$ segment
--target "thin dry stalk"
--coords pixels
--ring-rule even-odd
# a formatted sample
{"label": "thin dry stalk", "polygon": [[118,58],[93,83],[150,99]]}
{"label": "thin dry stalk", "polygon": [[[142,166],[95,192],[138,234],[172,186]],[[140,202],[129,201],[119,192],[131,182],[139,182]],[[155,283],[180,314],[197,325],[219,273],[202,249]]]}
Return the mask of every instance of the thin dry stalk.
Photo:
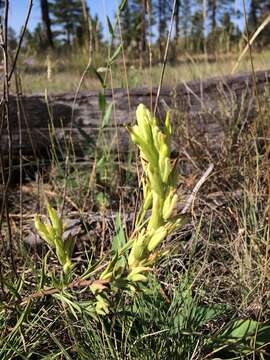
{"label": "thin dry stalk", "polygon": [[168,34],[167,39],[166,46],[164,54],[163,62],[162,67],[161,74],[159,82],[157,94],[154,109],[154,114],[156,114],[159,98],[165,72],[168,56],[169,47],[170,43],[171,33],[172,35],[173,23],[174,19],[176,10],[176,0],[174,0],[172,13],[171,16],[170,25]]}

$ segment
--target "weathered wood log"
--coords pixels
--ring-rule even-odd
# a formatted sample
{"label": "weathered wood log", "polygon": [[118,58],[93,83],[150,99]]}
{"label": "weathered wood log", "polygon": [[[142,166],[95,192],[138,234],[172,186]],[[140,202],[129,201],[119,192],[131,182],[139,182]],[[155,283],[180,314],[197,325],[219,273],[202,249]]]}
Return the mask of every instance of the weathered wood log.
{"label": "weathered wood log", "polygon": [[[83,151],[91,146],[90,142],[94,145],[98,135],[102,117],[99,107],[99,93],[93,90],[86,93],[80,93],[74,104],[74,94],[59,94],[50,96],[46,102],[43,95],[23,96],[19,98],[19,110],[17,98],[11,95],[9,120],[12,136],[12,152],[18,156],[20,149],[23,155],[35,154],[50,148],[52,135],[64,150],[65,138],[71,137],[75,150]],[[211,147],[219,147],[224,139],[227,131],[231,125],[235,123],[241,113],[241,119],[247,120],[254,113],[255,103],[252,74],[248,74],[183,83],[174,88],[162,88],[158,102],[157,117],[163,116],[166,107],[172,108],[174,126],[176,130],[176,136],[179,136],[180,129],[184,127],[189,137],[206,143]],[[137,105],[142,102],[153,109],[156,100],[157,88],[153,89],[133,89],[129,92],[125,89],[105,90],[107,104],[113,102],[113,109],[110,121],[109,127],[104,130],[104,140],[111,149],[126,153],[129,148],[129,139],[123,125],[134,122],[134,111]],[[256,83],[258,94],[263,95],[269,91],[270,70],[256,72]],[[3,123],[0,135],[0,149],[4,157],[8,152],[8,139],[7,124]],[[89,141],[85,141],[87,135],[89,135]],[[20,114],[20,123],[17,115]]]}

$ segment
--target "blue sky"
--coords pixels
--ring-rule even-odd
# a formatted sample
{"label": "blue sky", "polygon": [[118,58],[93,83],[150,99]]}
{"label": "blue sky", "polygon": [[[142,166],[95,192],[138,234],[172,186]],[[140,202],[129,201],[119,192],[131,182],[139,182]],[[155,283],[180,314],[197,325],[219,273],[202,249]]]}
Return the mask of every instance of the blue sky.
{"label": "blue sky", "polygon": [[[87,0],[90,10],[92,15],[98,14],[98,15],[104,26],[105,34],[107,33],[106,18],[107,15],[112,19],[117,9],[120,0]],[[29,0],[10,0],[10,25],[18,34],[23,24]],[[29,30],[33,30],[38,22],[40,21],[40,17],[39,0],[33,0],[33,8],[30,19],[29,24]],[[235,0],[235,3],[238,8],[242,9],[242,0]],[[246,0],[247,8],[250,0]],[[238,24],[241,26],[241,19]]]}
{"label": "blue sky", "polygon": [[[106,23],[106,18],[107,14],[110,18],[112,18],[120,2],[119,0],[87,0],[90,10],[92,15],[98,14],[100,19],[104,25]],[[10,0],[10,26],[17,32],[19,32],[24,22],[25,14],[26,14],[29,1],[27,0]],[[33,30],[38,22],[40,21],[40,17],[39,0],[33,0],[33,7],[29,23],[29,30]],[[105,29],[106,31],[106,24]]]}

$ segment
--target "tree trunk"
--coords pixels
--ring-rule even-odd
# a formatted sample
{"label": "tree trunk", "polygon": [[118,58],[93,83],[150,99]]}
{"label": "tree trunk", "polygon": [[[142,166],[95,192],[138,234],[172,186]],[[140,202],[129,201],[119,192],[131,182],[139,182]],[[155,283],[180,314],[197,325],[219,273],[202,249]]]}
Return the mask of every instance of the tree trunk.
{"label": "tree trunk", "polygon": [[141,0],[141,31],[140,50],[140,66],[141,70],[143,66],[144,57],[146,49],[146,12],[147,6],[146,1],[148,0]]}
{"label": "tree trunk", "polygon": [[211,3],[211,28],[212,32],[215,32],[216,28],[216,16],[217,8],[217,4],[216,0],[212,0]]}
{"label": "tree trunk", "polygon": [[[253,89],[253,74],[241,75],[210,79],[203,81],[192,81],[186,84],[180,84],[173,88],[161,88],[157,111],[157,118],[164,119],[164,109],[171,108],[172,124],[174,130],[173,139],[175,139],[176,151],[180,151],[181,147],[195,139],[208,149],[219,149],[226,140],[226,134],[233,129],[237,136],[254,116],[256,111],[256,100]],[[41,95],[32,95],[20,97],[20,103],[22,118],[22,132],[18,127],[18,104],[15,96],[11,95],[9,120],[12,136],[12,149],[15,160],[22,151],[23,156],[49,152],[52,145],[52,139],[55,139],[55,148],[60,147],[64,153],[68,139],[72,139],[74,151],[79,154],[89,154],[89,150],[95,146],[102,120],[102,114],[99,108],[99,93],[94,91],[79,94],[74,108],[74,94],[60,94],[50,96],[47,100]],[[112,151],[118,151],[127,154],[130,150],[128,133],[124,125],[131,125],[134,120],[134,114],[138,104],[143,103],[150,108],[154,106],[158,88],[148,89],[138,88],[140,89],[131,89],[129,93],[124,89],[105,90],[105,95],[108,104],[114,101],[115,109],[115,119],[111,119],[107,128],[103,129],[103,146],[107,146]],[[259,96],[265,96],[270,90],[270,71],[257,71],[256,76],[256,83]],[[7,126],[4,122],[0,136],[0,151],[5,159],[9,152]],[[48,104],[52,117],[48,115]],[[129,98],[131,113],[129,113],[129,102]],[[2,110],[0,106],[0,118]]]}
{"label": "tree trunk", "polygon": [[181,0],[176,0],[175,17],[175,40],[176,44],[178,43],[180,28],[180,16],[179,11],[180,13]]}
{"label": "tree trunk", "polygon": [[52,31],[51,30],[51,23],[49,11],[49,5],[47,0],[40,0],[41,14],[43,30],[44,41],[46,45],[52,48],[54,47]]}

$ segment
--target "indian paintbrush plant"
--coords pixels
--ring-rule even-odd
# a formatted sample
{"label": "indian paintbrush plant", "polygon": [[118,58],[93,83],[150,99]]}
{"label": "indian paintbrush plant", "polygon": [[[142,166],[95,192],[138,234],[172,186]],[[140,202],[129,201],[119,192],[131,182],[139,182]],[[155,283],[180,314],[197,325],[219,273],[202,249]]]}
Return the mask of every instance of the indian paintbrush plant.
{"label": "indian paintbrush plant", "polygon": [[[160,258],[166,255],[167,251],[161,250],[160,245],[172,232],[181,227],[183,223],[182,217],[175,214],[175,210],[178,199],[176,191],[177,177],[176,161],[172,161],[170,157],[170,149],[171,127],[168,113],[165,117],[164,132],[160,130],[156,119],[144,105],[140,103],[136,112],[137,124],[127,128],[133,142],[138,146],[143,170],[143,174],[141,179],[143,190],[143,202],[137,216],[135,228],[128,241],[120,242],[114,249],[104,271],[99,275],[98,279],[91,284],[90,288],[95,297],[95,307],[96,313],[103,315],[109,312],[110,298],[109,294],[117,292],[120,288],[132,293],[142,284],[147,284],[149,273]],[[38,233],[56,253],[64,273],[70,272],[73,267],[71,259],[74,243],[71,239],[63,240],[63,222],[48,202],[48,211],[49,221],[42,223],[39,217],[35,217],[35,226]]]}

